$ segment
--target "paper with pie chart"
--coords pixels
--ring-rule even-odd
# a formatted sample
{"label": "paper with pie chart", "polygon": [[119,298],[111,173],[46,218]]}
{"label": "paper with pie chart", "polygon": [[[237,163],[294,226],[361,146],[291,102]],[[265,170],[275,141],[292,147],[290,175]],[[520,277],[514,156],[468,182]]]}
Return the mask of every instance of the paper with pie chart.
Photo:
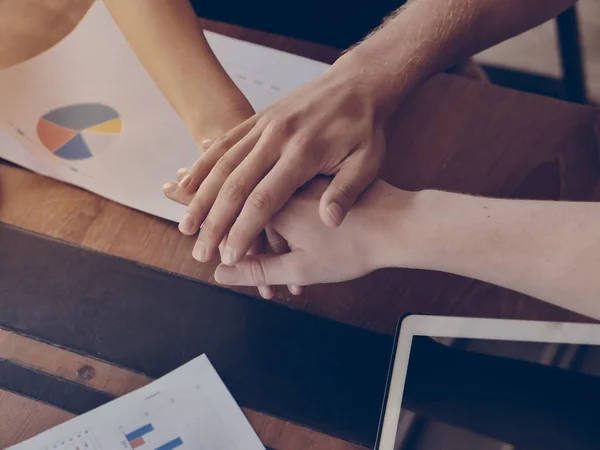
{"label": "paper with pie chart", "polygon": [[110,107],[99,103],[91,103],[66,106],[49,112],[39,119],[37,126],[37,134],[44,147],[57,157],[67,160],[77,160],[86,159],[98,154],[109,147],[116,139],[122,130],[122,121],[117,111]]}
{"label": "paper with pie chart", "polygon": [[[81,22],[69,35],[49,50],[27,61],[0,71],[0,157],[39,173],[80,187],[127,206],[170,220],[179,221],[185,211],[184,207],[165,198],[161,188],[164,183],[175,181],[177,169],[190,166],[199,156],[198,149],[188,130],[139,61],[102,2],[96,1]],[[301,85],[321,75],[328,68],[325,64],[206,31],[207,39],[219,61],[256,110],[262,109]],[[211,112],[210,105],[197,105]]]}

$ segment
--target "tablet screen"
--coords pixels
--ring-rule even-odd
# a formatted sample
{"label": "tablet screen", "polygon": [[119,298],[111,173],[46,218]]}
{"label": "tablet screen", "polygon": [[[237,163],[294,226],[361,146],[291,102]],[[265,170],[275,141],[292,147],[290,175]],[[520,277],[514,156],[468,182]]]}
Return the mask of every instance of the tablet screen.
{"label": "tablet screen", "polygon": [[[405,375],[393,441],[381,442],[378,450],[475,450],[600,449],[600,346],[593,344],[569,344],[557,342],[533,342],[510,339],[443,337],[415,335],[410,337],[408,364],[404,368]],[[394,399],[388,398],[388,407]]]}

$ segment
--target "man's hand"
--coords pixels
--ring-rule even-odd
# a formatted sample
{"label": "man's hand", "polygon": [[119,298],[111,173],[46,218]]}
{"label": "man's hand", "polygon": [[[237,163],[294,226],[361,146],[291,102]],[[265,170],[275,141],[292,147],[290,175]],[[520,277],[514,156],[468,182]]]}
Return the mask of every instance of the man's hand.
{"label": "man's hand", "polygon": [[[190,195],[197,192],[180,224],[181,232],[191,235],[201,230],[194,251],[195,258],[203,262],[211,259],[223,238],[229,233],[222,253],[223,263],[233,264],[243,257],[260,231],[299,187],[318,174],[335,175],[334,181],[321,197],[319,214],[324,223],[338,227],[351,206],[376,176],[385,149],[384,128],[387,118],[413,88],[435,73],[491,45],[544,21],[568,7],[575,0],[553,0],[526,2],[519,0],[420,0],[410,2],[375,33],[343,56],[320,78],[304,86],[242,124],[218,140],[193,167],[189,176],[182,180],[180,187]],[[200,80],[211,89],[213,85],[202,78],[180,76],[181,83]],[[219,103],[198,101],[191,111],[208,111],[201,106]],[[192,89],[183,89],[183,99],[187,98]]]}
{"label": "man's hand", "polygon": [[215,142],[193,166],[178,188],[188,196],[196,193],[179,225],[184,234],[192,235],[200,231],[193,257],[200,261],[209,261],[227,234],[226,243],[221,255],[224,264],[234,264],[244,256],[255,238],[298,188],[319,174],[336,175],[320,199],[319,213],[323,222],[331,227],[339,226],[350,208],[377,175],[385,149],[384,125],[385,121],[368,89],[352,76],[361,70],[349,69],[337,72],[335,64],[328,73],[299,89],[248,120]]}
{"label": "man's hand", "polygon": [[[271,285],[308,285],[344,281],[362,276],[380,268],[397,264],[404,256],[412,253],[413,243],[419,241],[412,234],[413,226],[397,226],[409,222],[417,194],[396,189],[382,181],[376,181],[349,213],[343,224],[336,229],[325,226],[319,218],[318,207],[319,200],[330,184],[324,179],[317,179],[300,190],[273,219],[267,227],[267,233],[272,236],[271,241],[279,241],[291,250],[285,254],[248,256],[233,266],[220,265],[215,272],[215,280],[221,284],[258,286]],[[399,247],[403,249],[400,254],[391,250]],[[391,246],[390,237],[395,242]]]}

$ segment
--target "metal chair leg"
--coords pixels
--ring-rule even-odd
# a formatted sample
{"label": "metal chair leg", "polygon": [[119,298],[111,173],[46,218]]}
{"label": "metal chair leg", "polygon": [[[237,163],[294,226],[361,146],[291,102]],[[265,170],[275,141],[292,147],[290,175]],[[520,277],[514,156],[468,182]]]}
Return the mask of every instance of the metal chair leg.
{"label": "metal chair leg", "polygon": [[583,104],[587,103],[585,72],[583,67],[582,52],[576,6],[573,6],[557,17],[556,22],[558,38],[563,75],[563,81],[566,100]]}

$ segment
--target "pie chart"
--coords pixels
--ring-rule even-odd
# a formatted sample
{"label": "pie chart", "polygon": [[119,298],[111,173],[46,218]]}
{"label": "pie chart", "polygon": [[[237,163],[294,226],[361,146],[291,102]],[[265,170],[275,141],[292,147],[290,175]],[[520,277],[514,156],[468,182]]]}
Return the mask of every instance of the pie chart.
{"label": "pie chart", "polygon": [[117,111],[110,107],[99,103],[86,103],[66,106],[50,111],[40,118],[37,125],[37,134],[43,146],[56,156],[66,160],[83,160],[96,155],[110,147],[122,130],[122,120]]}

